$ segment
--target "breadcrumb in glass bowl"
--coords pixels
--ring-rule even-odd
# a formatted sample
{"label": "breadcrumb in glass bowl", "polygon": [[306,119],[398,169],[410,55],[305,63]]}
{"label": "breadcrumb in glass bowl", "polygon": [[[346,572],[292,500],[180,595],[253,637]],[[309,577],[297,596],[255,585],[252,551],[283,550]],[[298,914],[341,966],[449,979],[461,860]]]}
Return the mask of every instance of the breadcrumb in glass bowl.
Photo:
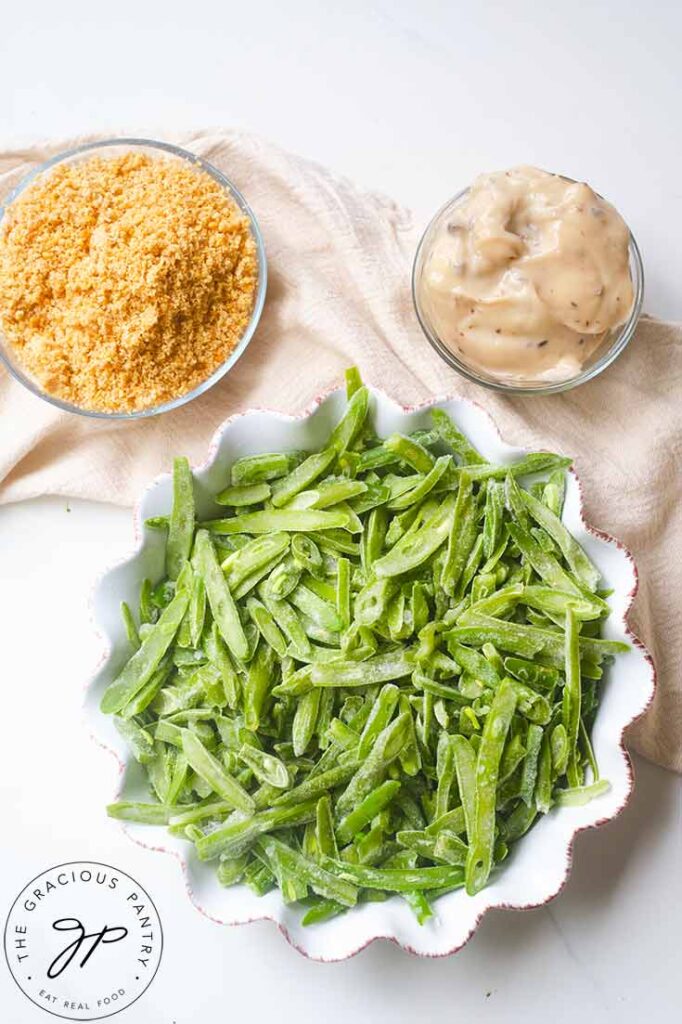
{"label": "breadcrumb in glass bowl", "polygon": [[63,410],[97,418],[142,418],[175,409],[204,393],[227,373],[248,346],[262,313],[267,283],[266,256],[257,220],[242,195],[223,173],[196,155],[169,144],[151,140],[122,138],[91,143],[60,154],[34,169],[7,198],[0,211],[0,356],[12,375],[33,393]]}

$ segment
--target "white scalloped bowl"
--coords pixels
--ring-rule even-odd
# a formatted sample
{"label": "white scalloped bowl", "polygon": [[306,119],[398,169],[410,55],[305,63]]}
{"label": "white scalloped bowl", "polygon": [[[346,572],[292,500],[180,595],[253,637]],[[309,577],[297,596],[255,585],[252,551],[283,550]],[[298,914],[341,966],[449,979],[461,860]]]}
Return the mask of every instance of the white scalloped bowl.
{"label": "white scalloped bowl", "polygon": [[[377,938],[390,938],[412,953],[434,956],[454,953],[465,944],[489,908],[525,909],[544,904],[560,892],[569,875],[573,841],[578,831],[610,821],[624,808],[632,788],[631,766],[623,744],[624,729],[646,709],[654,694],[654,672],[650,656],[629,630],[625,618],[637,588],[636,568],[630,554],[617,542],[588,528],[582,519],[579,481],[570,473],[563,519],[600,569],[606,585],[614,590],[605,636],[630,642],[632,648],[604,673],[602,704],[594,726],[593,742],[601,773],[612,784],[609,791],[585,806],[554,808],[521,840],[486,889],[471,898],[462,889],[438,899],[434,919],[420,927],[406,903],[395,897],[385,902],[364,904],[329,922],[305,928],[300,925],[301,912],[283,903],[277,890],[259,898],[243,885],[224,890],[217,882],[214,865],[199,862],[191,846],[154,827],[126,824],[125,830],[139,844],[176,855],[183,867],[188,893],[198,909],[216,922],[233,925],[261,919],[274,920],[290,943],[310,958],[326,961],[348,958]],[[142,528],[143,519],[168,512],[171,502],[171,478],[166,474],[149,485],[136,509],[137,550],[100,579],[93,596],[93,614],[108,646],[100,669],[88,687],[86,711],[94,736],[117,755],[121,768],[120,799],[148,800],[142,768],[130,759],[112,720],[97,710],[104,689],[120,670],[129,652],[118,609],[123,599],[135,607],[142,578],[159,579],[163,571],[164,536]],[[335,390],[296,418],[258,409],[227,420],[213,440],[207,462],[195,471],[198,514],[203,518],[219,513],[210,496],[223,487],[232,461],[243,455],[276,450],[320,448],[345,407],[344,392]],[[463,399],[443,399],[406,410],[373,389],[373,413],[380,436],[427,427],[431,407],[442,407],[489,460],[508,464],[525,453],[504,443],[486,412]],[[115,794],[102,794],[103,806]]]}

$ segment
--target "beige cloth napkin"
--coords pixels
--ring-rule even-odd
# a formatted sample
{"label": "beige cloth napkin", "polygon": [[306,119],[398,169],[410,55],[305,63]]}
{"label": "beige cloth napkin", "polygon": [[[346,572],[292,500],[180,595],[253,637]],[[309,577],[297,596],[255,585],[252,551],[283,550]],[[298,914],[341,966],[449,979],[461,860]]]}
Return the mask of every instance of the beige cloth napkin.
{"label": "beige cloth napkin", "polygon": [[[423,338],[412,309],[408,275],[419,232],[409,213],[384,197],[363,193],[326,170],[249,135],[217,129],[181,137],[175,141],[219,166],[247,196],[262,226],[269,262],[270,283],[263,320],[246,353],[224,381],[198,400],[173,413],[137,423],[94,421],[65,414],[32,396],[0,369],[0,501],[11,502],[50,492],[129,505],[153,476],[169,467],[173,454],[184,452],[194,461],[204,461],[212,433],[226,416],[258,405],[288,411],[299,410],[321,391],[341,382],[345,367],[357,363],[365,379],[406,404],[446,393],[470,396],[491,413],[509,443],[550,448],[573,455],[583,484],[586,516],[593,525],[621,539],[634,554],[640,571],[640,589],[630,621],[653,655],[658,669],[658,689],[652,709],[629,731],[632,746],[655,762],[682,772],[682,531],[680,455],[682,432],[682,326],[644,319],[626,353],[599,379],[561,396],[506,398],[469,384],[446,366]],[[0,154],[0,196],[4,195],[32,166],[75,140]]]}

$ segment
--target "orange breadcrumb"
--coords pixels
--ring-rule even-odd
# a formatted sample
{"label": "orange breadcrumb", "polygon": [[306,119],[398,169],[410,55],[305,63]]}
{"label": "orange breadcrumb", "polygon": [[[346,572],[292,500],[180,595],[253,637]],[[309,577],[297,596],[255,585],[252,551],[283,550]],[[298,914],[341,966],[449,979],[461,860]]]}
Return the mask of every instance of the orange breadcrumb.
{"label": "orange breadcrumb", "polygon": [[216,181],[201,169],[179,161],[133,152],[110,158],[92,157],[78,163],[58,165],[38,179],[9,207],[0,232],[0,324],[17,362],[50,394],[89,410],[130,411],[156,406],[192,390],[215,371],[239,342],[252,314],[258,275],[256,247],[247,219]]}

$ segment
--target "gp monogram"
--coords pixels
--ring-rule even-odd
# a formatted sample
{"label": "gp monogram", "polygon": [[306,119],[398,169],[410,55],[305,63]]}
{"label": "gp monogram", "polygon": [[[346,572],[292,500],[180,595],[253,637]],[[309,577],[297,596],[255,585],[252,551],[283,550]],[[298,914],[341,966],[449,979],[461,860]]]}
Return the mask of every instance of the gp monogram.
{"label": "gp monogram", "polygon": [[9,968],[16,983],[28,999],[55,1016],[76,1021],[97,1020],[120,1012],[140,997],[154,978],[161,958],[163,938],[159,917],[151,898],[137,882],[125,873],[105,864],[79,860],[54,867],[42,873],[26,885],[11,907],[5,927],[4,948]]}

